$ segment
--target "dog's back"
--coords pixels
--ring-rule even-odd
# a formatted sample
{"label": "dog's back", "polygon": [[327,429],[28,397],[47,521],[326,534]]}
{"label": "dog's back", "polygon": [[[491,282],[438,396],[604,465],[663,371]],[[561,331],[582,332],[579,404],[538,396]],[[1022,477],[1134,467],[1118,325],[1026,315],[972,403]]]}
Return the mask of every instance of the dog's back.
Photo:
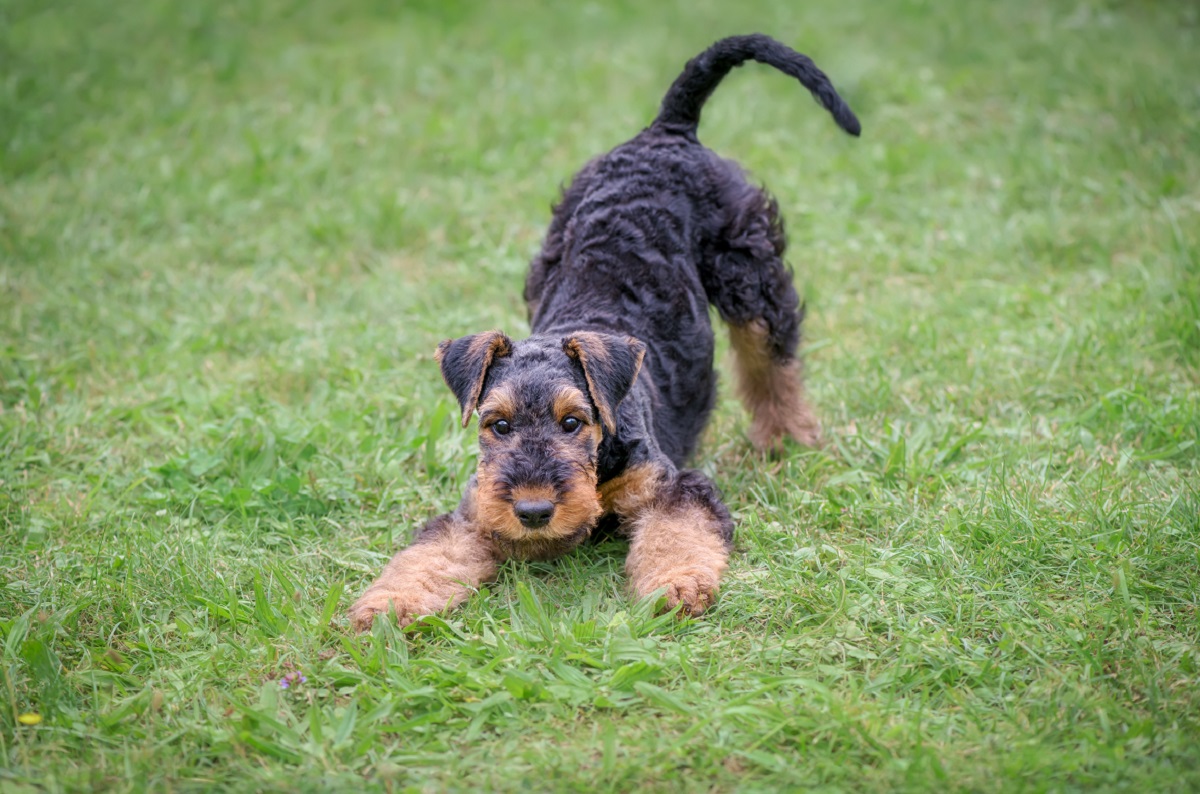
{"label": "dog's back", "polygon": [[[859,134],[859,123],[822,72],[810,60],[765,35],[722,39],[690,62],[665,95],[658,118],[638,136],[586,165],[564,192],[539,255],[534,260],[524,289],[534,335],[584,330],[621,331],[648,343],[645,370],[655,400],[654,431],[662,450],[678,465],[690,454],[715,400],[716,376],[712,369],[713,335],[708,319],[708,303],[713,304],[730,327],[738,362],[740,390],[752,412],[774,414],[751,434],[772,445],[784,434],[815,442],[815,420],[782,383],[800,377],[795,356],[802,314],[789,271],[781,264],[785,241],[775,203],[762,190],[749,184],[738,167],[702,146],[696,136],[702,106],[729,70],[749,59],[767,63],[798,79],[850,134]],[[782,381],[775,373],[781,366],[792,370]]]}

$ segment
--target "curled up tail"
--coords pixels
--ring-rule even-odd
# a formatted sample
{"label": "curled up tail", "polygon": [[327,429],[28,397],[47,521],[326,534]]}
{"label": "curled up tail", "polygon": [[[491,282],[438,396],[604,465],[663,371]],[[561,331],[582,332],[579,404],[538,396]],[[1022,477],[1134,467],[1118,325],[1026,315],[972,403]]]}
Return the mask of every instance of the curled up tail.
{"label": "curled up tail", "polygon": [[663,99],[661,109],[653,126],[681,128],[691,132],[697,128],[704,103],[731,69],[750,59],[772,66],[798,80],[833,117],[837,124],[850,135],[859,136],[861,129],[859,121],[834,88],[828,77],[807,57],[765,35],[753,34],[722,39],[688,62],[684,70],[674,82]]}

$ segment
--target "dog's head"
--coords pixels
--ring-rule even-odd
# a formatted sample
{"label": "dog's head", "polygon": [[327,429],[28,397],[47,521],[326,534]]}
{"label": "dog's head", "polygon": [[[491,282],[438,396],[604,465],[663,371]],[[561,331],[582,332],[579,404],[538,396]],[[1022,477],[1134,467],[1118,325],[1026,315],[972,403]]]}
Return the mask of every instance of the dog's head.
{"label": "dog's head", "polygon": [[436,352],[443,376],[459,401],[464,427],[478,410],[480,453],[477,477],[476,509],[480,521],[518,557],[551,557],[569,550],[587,537],[601,513],[596,474],[597,451],[605,432],[616,433],[617,409],[636,379],[646,348],[634,338],[584,331],[563,337],[541,335],[516,343],[497,330],[443,342]]}

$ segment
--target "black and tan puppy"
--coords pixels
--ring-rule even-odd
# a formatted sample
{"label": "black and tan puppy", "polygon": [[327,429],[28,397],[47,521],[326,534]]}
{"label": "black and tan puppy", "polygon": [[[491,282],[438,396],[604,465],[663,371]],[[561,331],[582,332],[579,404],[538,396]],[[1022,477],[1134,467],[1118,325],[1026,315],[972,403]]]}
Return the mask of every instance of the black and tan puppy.
{"label": "black and tan puppy", "polygon": [[480,461],[457,510],[429,521],[411,546],[398,553],[350,611],[354,626],[367,629],[377,613],[393,612],[402,624],[460,603],[507,558],[546,559],[564,554],[586,539],[602,516],[614,515],[630,544],[626,568],[637,597],[664,590],[668,604],[696,616],[712,603],[730,551],[733,524],[713,484],[697,471],[680,469],[692,451],[715,401],[714,340],[707,307],[712,303],[730,328],[740,395],[752,416],[751,441],[767,449],[790,437],[809,446],[819,441],[819,426],[804,398],[797,348],[802,309],[782,257],[786,243],[774,200],[747,181],[739,167],[704,148],[695,137],[703,103],[730,69],[750,59],[770,65],[797,79],[854,136],[860,124],[822,72],[806,57],[764,35],[722,39],[688,64],[667,93],[657,119],[638,136],[587,165],[565,191],[524,287],[533,335],[518,343],[496,330],[441,343],[436,354],[444,377],[460,403],[464,427],[478,410]]}

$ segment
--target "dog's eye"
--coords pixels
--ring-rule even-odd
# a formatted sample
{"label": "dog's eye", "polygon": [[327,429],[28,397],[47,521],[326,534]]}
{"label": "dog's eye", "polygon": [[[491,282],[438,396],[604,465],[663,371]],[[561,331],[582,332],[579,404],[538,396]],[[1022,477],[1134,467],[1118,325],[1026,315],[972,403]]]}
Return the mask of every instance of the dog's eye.
{"label": "dog's eye", "polygon": [[571,416],[567,416],[561,423],[562,430],[567,433],[573,433],[581,426],[581,422],[578,418]]}
{"label": "dog's eye", "polygon": [[491,425],[493,432],[498,435],[508,435],[511,431],[511,426],[509,422],[505,420],[498,420]]}

